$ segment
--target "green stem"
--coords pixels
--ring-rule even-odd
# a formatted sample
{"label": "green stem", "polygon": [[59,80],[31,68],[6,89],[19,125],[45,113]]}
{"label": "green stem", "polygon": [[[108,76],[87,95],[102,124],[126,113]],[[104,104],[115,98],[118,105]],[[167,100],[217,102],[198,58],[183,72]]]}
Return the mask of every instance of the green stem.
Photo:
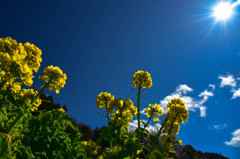
{"label": "green stem", "polygon": [[137,103],[138,117],[137,115],[138,119],[138,130],[140,127],[140,102],[141,88],[141,81],[140,84],[138,88],[138,98]]}
{"label": "green stem", "polygon": [[160,134],[161,136],[162,130],[164,127],[166,123],[168,118],[166,116],[165,120],[164,120],[162,125],[157,135],[157,138],[159,138]]}
{"label": "green stem", "polygon": [[[109,130],[112,130],[111,129],[110,124],[110,117],[108,112],[107,111],[107,102],[105,98],[105,106],[107,115],[108,123]],[[110,139],[109,142],[109,146],[112,150],[112,136],[111,131],[110,131],[109,132]]]}
{"label": "green stem", "polygon": [[[166,117],[164,120],[162,125],[159,131],[158,132],[157,137],[156,135],[157,139],[158,139],[162,132],[162,130],[164,127],[166,123],[168,118]],[[154,149],[156,145],[153,143],[152,144],[152,145],[149,151],[148,152],[148,153],[146,157],[147,158],[149,158],[150,154]]]}
{"label": "green stem", "polygon": [[[179,113],[177,112],[176,116],[174,117],[169,130],[168,133],[168,135],[170,135],[172,131],[173,127],[173,125]],[[168,153],[169,149],[167,148],[166,147],[167,139],[164,144],[165,148],[165,150],[164,148],[165,152],[163,156],[164,156],[165,158]]]}
{"label": "green stem", "polygon": [[144,127],[143,132],[149,123],[152,117],[153,116],[151,116],[148,121],[147,123]]}
{"label": "green stem", "polygon": [[173,126],[173,125],[179,113],[177,113],[172,122],[170,128],[168,132],[168,134],[169,136],[172,130]]}
{"label": "green stem", "polygon": [[[138,128],[137,128],[139,132],[137,134],[137,148],[139,146],[140,142],[141,133],[140,132],[140,106],[141,92],[141,83],[142,83],[140,79],[140,83],[138,87],[138,95],[137,104],[138,116],[137,114],[138,122]],[[133,158],[136,158],[137,149],[134,154]]]}

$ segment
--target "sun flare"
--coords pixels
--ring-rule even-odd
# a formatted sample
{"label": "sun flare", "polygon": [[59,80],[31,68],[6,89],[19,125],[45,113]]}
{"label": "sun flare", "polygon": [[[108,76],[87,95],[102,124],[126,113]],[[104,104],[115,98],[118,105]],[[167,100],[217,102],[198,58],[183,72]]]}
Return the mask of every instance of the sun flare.
{"label": "sun flare", "polygon": [[214,6],[213,12],[214,10],[213,15],[217,20],[219,20],[224,21],[230,18],[231,18],[231,17],[233,13],[233,9],[234,7],[228,2],[220,2],[215,8]]}

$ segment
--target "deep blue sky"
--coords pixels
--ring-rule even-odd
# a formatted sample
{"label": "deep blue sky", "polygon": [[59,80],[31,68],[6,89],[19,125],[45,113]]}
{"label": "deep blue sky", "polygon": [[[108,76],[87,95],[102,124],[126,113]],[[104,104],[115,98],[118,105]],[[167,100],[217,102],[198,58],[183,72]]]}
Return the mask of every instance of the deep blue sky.
{"label": "deep blue sky", "polygon": [[[179,138],[183,140],[183,145],[190,144],[195,148],[202,151],[221,153],[230,158],[235,159],[239,158],[239,147],[226,145],[224,141],[231,141],[234,132],[240,128],[240,115],[239,96],[232,100],[233,92],[239,89],[240,64],[240,9],[236,8],[236,12],[232,19],[225,23],[215,23],[214,17],[210,17],[213,5],[219,1],[215,0],[171,0],[153,0],[149,1],[137,0],[123,0],[119,1],[109,0],[96,0],[66,1],[60,0],[58,1],[5,1],[0,4],[0,25],[1,37],[10,36],[20,42],[30,42],[41,48],[43,61],[39,73],[40,75],[45,67],[49,65],[59,66],[68,76],[66,85],[57,96],[52,92],[55,102],[66,104],[69,109],[68,113],[80,122],[87,123],[93,128],[102,126],[106,124],[105,119],[97,114],[97,109],[95,105],[96,96],[101,92],[110,92],[117,98],[128,98],[131,94],[131,79],[134,73],[139,70],[149,71],[153,80],[153,87],[148,90],[148,95],[145,99],[150,103],[160,103],[166,96],[177,93],[180,84],[184,84],[193,90],[181,95],[191,97],[196,105],[195,111],[190,111],[189,122],[181,126]],[[198,97],[205,89],[212,93],[202,105],[207,108],[205,117],[200,115],[199,103],[204,96]],[[221,88],[222,77],[226,78],[232,75],[236,83],[224,84]],[[215,89],[210,88],[209,84],[215,85]]]}

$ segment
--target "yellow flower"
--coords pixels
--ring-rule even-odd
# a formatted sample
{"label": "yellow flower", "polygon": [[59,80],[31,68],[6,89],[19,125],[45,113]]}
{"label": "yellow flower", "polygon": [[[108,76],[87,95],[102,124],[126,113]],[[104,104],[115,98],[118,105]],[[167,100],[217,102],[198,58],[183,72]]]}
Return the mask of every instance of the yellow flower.
{"label": "yellow flower", "polygon": [[86,141],[84,141],[81,143],[85,146],[87,146],[88,142]]}
{"label": "yellow flower", "polygon": [[150,88],[152,85],[152,78],[151,78],[149,73],[147,72],[141,71],[139,71],[135,73],[132,79],[132,86],[136,86],[134,87],[137,88],[140,86],[143,88]]}
{"label": "yellow flower", "polygon": [[32,78],[27,78],[24,82],[24,83],[26,86],[30,86],[34,83],[33,82]]}
{"label": "yellow flower", "polygon": [[[145,109],[144,110],[148,118],[152,117],[156,115],[162,115],[163,113],[163,111],[162,111],[160,106],[157,104],[149,104],[149,107]],[[154,121],[158,121],[159,120],[158,117],[154,117],[153,119]]]}
{"label": "yellow flower", "polygon": [[159,121],[159,118],[158,117],[154,117],[153,120],[154,121]]}
{"label": "yellow flower", "polygon": [[166,147],[171,150],[173,148],[173,144],[171,143],[166,143]]}
{"label": "yellow flower", "polygon": [[168,112],[167,114],[168,118],[174,118],[176,115],[177,113],[177,119],[179,123],[183,123],[183,121],[188,119],[189,118],[188,114],[188,110],[187,110],[183,101],[179,98],[174,98],[176,99],[171,99],[170,103],[167,104],[167,108]]}
{"label": "yellow flower", "polygon": [[142,150],[137,150],[137,155],[141,153]]}
{"label": "yellow flower", "polygon": [[132,112],[136,117],[137,114],[137,107],[133,106],[130,107],[130,108]]}
{"label": "yellow flower", "polygon": [[63,113],[66,111],[62,108],[61,108],[57,110],[61,111]]}
{"label": "yellow flower", "polygon": [[21,83],[19,82],[14,82],[11,89],[14,93],[16,93],[21,90]]}
{"label": "yellow flower", "polygon": [[177,139],[176,144],[181,145],[182,145],[182,140],[178,140]]}
{"label": "yellow flower", "polygon": [[114,95],[111,95],[111,93],[104,92],[100,93],[97,97],[96,104],[97,108],[105,108],[107,112],[108,113],[110,114],[112,112],[113,108],[114,99]]}
{"label": "yellow flower", "polygon": [[123,107],[123,102],[121,98],[119,98],[115,100],[115,104],[114,104],[117,109],[119,109]]}
{"label": "yellow flower", "polygon": [[122,118],[118,117],[117,121],[116,121],[118,126],[122,125],[123,123],[123,122]]}
{"label": "yellow flower", "polygon": [[46,83],[50,81],[51,79],[51,81],[48,88],[51,92],[53,88],[58,95],[59,92],[61,87],[62,89],[66,83],[66,81],[67,77],[65,73],[63,73],[61,69],[58,67],[57,66],[55,67],[51,65],[52,66],[45,67],[44,70],[44,74],[46,75],[40,76],[39,75],[39,79],[46,82]]}

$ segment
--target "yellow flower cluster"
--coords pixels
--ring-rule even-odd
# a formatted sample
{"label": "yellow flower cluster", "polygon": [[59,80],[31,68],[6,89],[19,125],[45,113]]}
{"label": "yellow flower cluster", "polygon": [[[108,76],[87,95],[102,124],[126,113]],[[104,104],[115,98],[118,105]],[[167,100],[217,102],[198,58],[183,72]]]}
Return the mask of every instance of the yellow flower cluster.
{"label": "yellow flower cluster", "polygon": [[66,111],[62,108],[61,108],[57,110],[63,113]]}
{"label": "yellow flower cluster", "polygon": [[[145,109],[144,110],[148,118],[152,117],[155,116],[154,118],[153,119],[154,121],[158,121],[159,120],[158,116],[159,116],[163,114],[163,111],[162,111],[160,106],[156,104],[149,104],[149,107]],[[154,115],[159,115],[157,116]]]}
{"label": "yellow flower cluster", "polygon": [[166,143],[166,147],[169,149],[172,149],[173,147],[173,143],[177,144],[178,145],[182,145],[182,140],[180,140],[174,141],[178,138],[176,137],[172,134],[170,135],[166,136],[168,135],[162,135],[160,139],[160,140],[162,143]]}
{"label": "yellow flower cluster", "polygon": [[182,145],[182,140],[177,140],[176,143],[178,145]]}
{"label": "yellow flower cluster", "polygon": [[124,103],[122,99],[120,98],[119,98],[115,100],[113,104],[117,109],[121,109],[122,108]]}
{"label": "yellow flower cluster", "polygon": [[166,135],[162,135],[160,139],[160,140],[162,143],[166,143],[166,147],[169,149],[172,149],[173,148],[173,144],[172,143],[176,140],[177,136],[176,138],[173,134],[169,135],[168,136]]}
{"label": "yellow flower cluster", "polygon": [[135,107],[133,102],[128,98],[126,99],[124,99],[124,108],[126,109],[130,109],[131,113],[136,116],[137,114],[137,107]]}
{"label": "yellow flower cluster", "polygon": [[49,87],[48,87],[51,92],[52,90],[53,88],[58,95],[59,92],[61,87],[62,89],[66,83],[66,81],[67,77],[65,73],[63,73],[61,69],[58,67],[57,66],[55,67],[51,65],[52,66],[45,67],[44,70],[44,74],[43,76],[39,76],[39,79],[46,82],[46,83],[50,82]]}
{"label": "yellow flower cluster", "polygon": [[152,78],[151,78],[149,73],[147,72],[141,71],[141,70],[137,72],[136,72],[133,77],[132,80],[132,86],[136,86],[134,87],[137,88],[140,86],[142,86],[142,88],[150,88],[152,85]]}
{"label": "yellow flower cluster", "polygon": [[[10,72],[6,72],[2,70],[1,72],[0,70],[0,82],[4,84],[2,87],[2,90],[6,90],[6,87],[12,84],[13,84],[14,80],[15,80],[14,75]],[[6,84],[3,83],[4,81],[5,83]]]}
{"label": "yellow flower cluster", "polygon": [[42,61],[41,55],[42,53],[40,49],[34,45],[27,42],[25,44],[19,43],[15,40],[10,37],[6,37],[8,38],[0,38],[0,67],[2,71],[1,72],[1,81],[5,83],[5,85],[3,88],[7,86],[12,84],[17,78],[21,80],[26,86],[31,86],[33,82],[32,78],[34,77],[33,75],[33,71],[37,72],[39,70],[40,64]]}
{"label": "yellow flower cluster", "polygon": [[176,120],[181,124],[190,117],[188,115],[188,111],[185,107],[185,105],[183,101],[179,98],[174,98],[176,99],[171,99],[170,103],[167,104],[167,111],[168,109],[167,117],[171,119],[175,117],[177,114],[177,116]]}
{"label": "yellow flower cluster", "polygon": [[107,112],[108,113],[110,114],[111,113],[113,109],[114,95],[111,95],[111,93],[103,92],[101,93],[97,96],[96,105],[96,106],[99,110],[99,108],[105,108]]}
{"label": "yellow flower cluster", "polygon": [[116,122],[117,125],[120,126],[125,124],[129,124],[133,117],[134,114],[136,117],[137,112],[137,108],[133,105],[133,102],[129,99],[124,99],[124,101],[123,102],[121,98],[119,98],[117,99],[112,102],[114,107],[117,109],[112,115],[111,119]]}
{"label": "yellow flower cluster", "polygon": [[[169,120],[168,120],[165,125],[164,130],[163,128],[163,133],[168,133],[170,128],[171,130],[170,134],[171,133],[172,134],[176,134],[176,136],[179,132],[180,128],[180,123],[179,123],[175,121],[173,124],[171,122],[173,121]],[[172,124],[172,127],[171,126]]]}
{"label": "yellow flower cluster", "polygon": [[137,154],[136,152],[137,155],[141,153],[143,151],[141,150],[137,150]]}
{"label": "yellow flower cluster", "polygon": [[19,82],[13,82],[13,83],[10,89],[12,92],[16,93],[21,90],[21,83]]}
{"label": "yellow flower cluster", "polygon": [[[168,111],[166,115],[167,119],[168,119],[165,124],[162,133],[166,134],[162,136],[161,135],[161,140],[164,144],[165,142],[168,149],[172,149],[173,148],[173,144],[176,139],[175,135],[177,135],[178,134],[180,129],[180,125],[186,120],[190,117],[188,115],[188,111],[185,107],[185,105],[183,101],[179,98],[174,98],[176,99],[171,99],[170,103],[167,104],[167,109]],[[181,145],[183,141],[179,140],[178,140],[174,143]]]}
{"label": "yellow flower cluster", "polygon": [[125,124],[129,124],[133,117],[132,113],[131,113],[130,109],[126,109],[121,111],[119,110],[115,111],[112,115],[111,119],[116,122],[117,126],[120,126]]}
{"label": "yellow flower cluster", "polygon": [[42,100],[38,97],[33,103],[32,102],[35,97],[37,96],[38,92],[33,89],[21,89],[20,91],[19,89],[17,96],[16,94],[16,99],[19,100],[23,100],[25,102],[32,103],[32,104],[32,107],[29,109],[32,111],[37,110],[39,106],[40,106],[42,101],[40,101]]}
{"label": "yellow flower cluster", "polygon": [[96,155],[97,155],[99,150],[101,149],[101,146],[96,145],[96,143],[94,141],[90,140],[88,141],[83,141],[81,142],[83,147],[84,147],[85,151],[84,153],[88,155],[93,155],[91,154]]}

